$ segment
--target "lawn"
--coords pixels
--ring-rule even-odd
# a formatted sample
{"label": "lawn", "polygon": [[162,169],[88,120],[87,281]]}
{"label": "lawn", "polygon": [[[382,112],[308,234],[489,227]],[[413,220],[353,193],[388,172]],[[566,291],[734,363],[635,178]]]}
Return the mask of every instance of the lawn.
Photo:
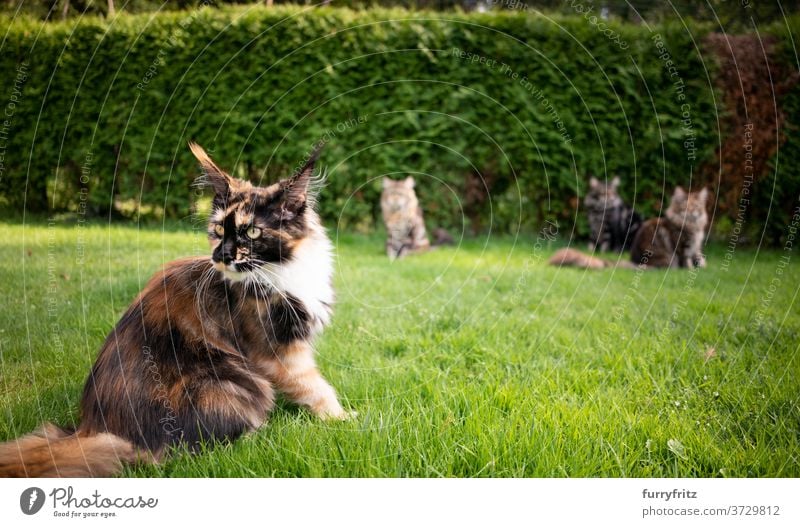
{"label": "lawn", "polygon": [[[800,315],[797,306],[800,277],[797,255],[787,263],[780,252],[737,248],[726,266],[726,246],[709,248],[709,268],[698,272],[609,270],[588,272],[547,267],[546,259],[558,247],[523,237],[480,238],[391,264],[383,254],[380,236],[337,235],[337,243],[337,305],[333,324],[318,342],[320,368],[358,418],[345,423],[323,423],[293,406],[281,402],[265,428],[231,445],[218,446],[194,456],[178,452],[162,466],[128,468],[127,476],[556,476],[695,477],[800,476]],[[2,222],[0,333],[0,439],[12,439],[46,420],[67,425],[75,422],[80,389],[102,341],[151,273],[170,258],[206,252],[203,228],[185,224],[141,227],[131,224],[19,222]]]}

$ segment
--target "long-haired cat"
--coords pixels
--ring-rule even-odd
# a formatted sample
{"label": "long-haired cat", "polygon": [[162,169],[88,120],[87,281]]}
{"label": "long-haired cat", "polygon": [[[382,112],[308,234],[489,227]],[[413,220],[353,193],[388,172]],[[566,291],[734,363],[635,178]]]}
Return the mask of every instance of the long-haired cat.
{"label": "long-haired cat", "polygon": [[631,260],[634,264],[652,267],[680,267],[685,268],[706,267],[706,260],[701,251],[708,224],[707,201],[709,192],[705,188],[699,191],[688,193],[681,187],[676,187],[669,206],[664,217],[650,219],[643,224],[634,240],[631,251]]}
{"label": "long-haired cat", "polygon": [[591,176],[588,191],[584,199],[584,203],[587,213],[590,230],[590,239],[589,250],[612,251],[620,251],[629,249],[636,234],[642,223],[641,218],[631,207],[625,204],[618,192],[620,181],[619,177],[615,177],[607,184]]}
{"label": "long-haired cat", "polygon": [[315,364],[312,341],[329,321],[334,297],[332,286],[332,246],[313,207],[312,175],[318,152],[293,176],[264,188],[231,177],[217,166],[200,146],[189,144],[215,194],[207,232],[212,256],[176,260],[154,275],[104,342],[83,390],[80,423],[74,431],[47,425],[34,434],[0,445],[0,476],[107,476],[120,470],[123,463],[159,460],[171,445],[183,444],[192,449],[207,440],[232,440],[263,425],[272,407],[276,390],[323,418],[343,419],[351,415],[342,408],[332,387],[322,377]]}
{"label": "long-haired cat", "polygon": [[423,213],[414,189],[415,183],[413,177],[409,176],[403,180],[396,181],[387,177],[383,177],[383,188],[381,198],[381,206],[383,218],[387,232],[386,251],[389,258],[393,260],[414,253],[424,252],[430,248],[430,242],[427,235],[423,217]]}
{"label": "long-haired cat", "polygon": [[705,238],[708,219],[706,207],[709,192],[705,188],[699,191],[688,193],[681,187],[676,187],[665,216],[648,220],[640,227],[632,244],[630,262],[612,262],[584,254],[574,249],[568,248],[557,251],[549,261],[550,265],[589,268],[620,267],[643,267],[647,268],[670,267],[692,268],[706,266],[706,260],[702,252],[702,245]]}

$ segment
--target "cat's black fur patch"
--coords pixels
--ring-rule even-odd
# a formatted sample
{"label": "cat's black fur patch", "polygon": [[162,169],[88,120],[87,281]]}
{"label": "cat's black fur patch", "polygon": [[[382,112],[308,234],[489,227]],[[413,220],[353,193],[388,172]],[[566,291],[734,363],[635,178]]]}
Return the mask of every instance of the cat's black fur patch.
{"label": "cat's black fur patch", "polygon": [[309,323],[311,316],[300,301],[291,295],[285,297],[271,303],[270,316],[273,322],[271,326],[274,338],[277,342],[286,343],[299,339],[306,339],[310,334],[310,327]]}

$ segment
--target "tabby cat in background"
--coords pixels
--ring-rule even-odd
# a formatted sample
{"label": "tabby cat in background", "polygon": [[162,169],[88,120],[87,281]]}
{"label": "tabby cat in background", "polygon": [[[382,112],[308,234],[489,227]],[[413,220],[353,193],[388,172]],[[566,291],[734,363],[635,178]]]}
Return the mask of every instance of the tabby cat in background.
{"label": "tabby cat in background", "polygon": [[612,251],[620,251],[629,249],[638,229],[641,225],[641,218],[630,206],[626,205],[618,193],[620,182],[619,177],[614,177],[610,183],[604,183],[591,176],[589,184],[589,189],[585,197],[584,202],[587,212],[591,234],[590,239],[589,250]]}
{"label": "tabby cat in background", "polygon": [[414,189],[415,183],[414,178],[410,176],[404,179],[396,181],[387,177],[383,178],[383,188],[381,198],[381,206],[383,218],[387,232],[386,251],[389,258],[393,260],[409,254],[427,251],[431,245],[427,236],[422,210]]}
{"label": "tabby cat in background", "polygon": [[706,260],[701,250],[708,226],[707,202],[709,193],[707,189],[688,193],[682,187],[676,187],[665,216],[648,220],[640,227],[632,243],[630,262],[612,262],[590,256],[570,248],[558,250],[550,260],[550,265],[590,268],[599,268],[619,266],[624,267],[655,268],[663,267],[684,268],[706,267]]}
{"label": "tabby cat in background", "polygon": [[331,283],[332,246],[313,207],[312,173],[318,152],[293,176],[267,187],[255,187],[222,171],[197,144],[189,144],[215,193],[208,228],[211,256],[185,258],[171,262],[153,276],[106,339],[83,389],[80,424],[73,430],[47,424],[36,433],[0,445],[0,476],[108,476],[121,470],[123,463],[159,461],[172,446],[185,445],[193,450],[206,441],[230,441],[263,425],[274,405],[275,390],[323,419],[346,419],[352,415],[341,407],[335,391],[318,372],[311,343],[330,319],[334,296]]}
{"label": "tabby cat in background", "polygon": [[656,267],[706,268],[706,260],[702,248],[709,221],[707,210],[708,190],[704,188],[698,192],[687,193],[682,187],[676,187],[669,206],[664,217],[650,219],[643,224],[634,240],[631,252],[631,259],[634,264]]}

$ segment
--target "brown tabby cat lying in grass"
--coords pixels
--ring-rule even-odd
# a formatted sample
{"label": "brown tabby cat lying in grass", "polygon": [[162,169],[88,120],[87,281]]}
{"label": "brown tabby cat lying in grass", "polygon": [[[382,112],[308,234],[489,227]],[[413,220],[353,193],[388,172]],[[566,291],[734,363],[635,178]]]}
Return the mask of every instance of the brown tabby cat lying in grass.
{"label": "brown tabby cat lying in grass", "polygon": [[[648,220],[639,229],[632,243],[630,263],[619,263],[624,267],[635,267],[656,268],[663,267],[683,268],[706,267],[706,260],[701,250],[708,224],[708,217],[706,206],[709,192],[705,188],[699,191],[688,193],[680,187],[676,187],[665,216]],[[549,261],[550,265],[590,268],[612,267],[619,264],[588,255],[570,248],[558,250]]]}
{"label": "brown tabby cat lying in grass", "polygon": [[321,418],[345,419],[352,415],[343,409],[333,388],[325,381],[316,367],[312,341],[329,322],[334,298],[332,286],[332,246],[312,206],[314,201],[309,187],[318,152],[294,176],[263,188],[233,178],[216,166],[201,147],[190,145],[215,193],[207,232],[212,255],[171,261],[151,279],[108,336],[86,381],[81,402],[81,421],[75,431],[46,424],[39,432],[0,445],[0,476],[105,476],[118,472],[124,463],[159,460],[172,445],[186,445],[192,450],[206,440],[230,441],[263,425],[273,407],[276,390]]}

